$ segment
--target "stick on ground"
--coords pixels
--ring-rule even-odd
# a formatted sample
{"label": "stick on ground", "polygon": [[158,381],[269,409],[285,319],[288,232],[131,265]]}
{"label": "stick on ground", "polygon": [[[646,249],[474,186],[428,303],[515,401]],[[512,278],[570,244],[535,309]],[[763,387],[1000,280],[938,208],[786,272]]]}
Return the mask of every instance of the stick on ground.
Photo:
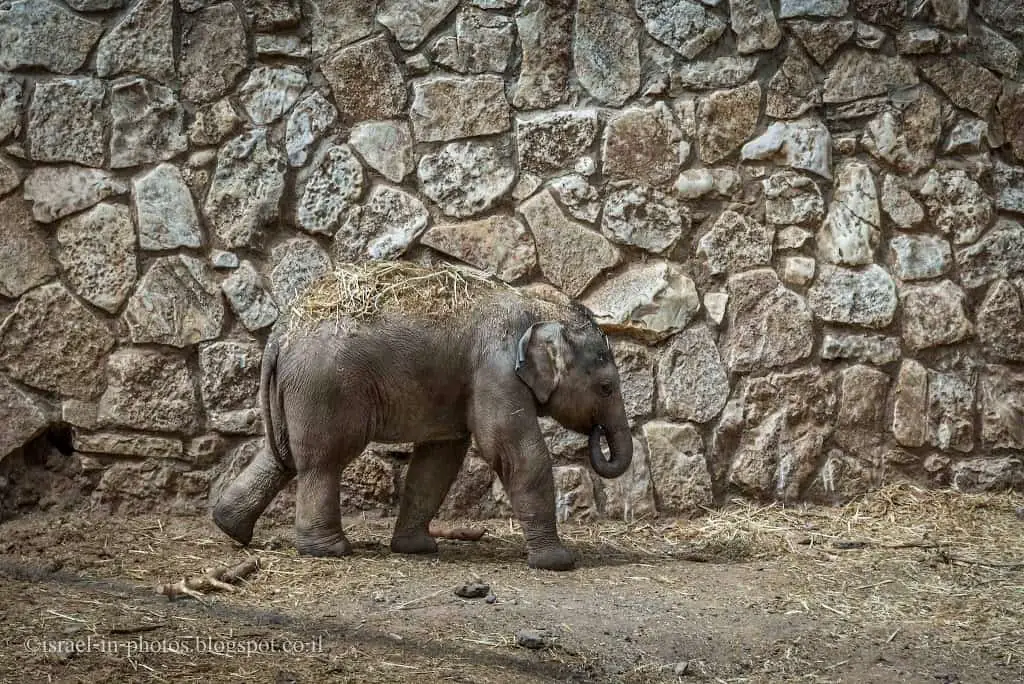
{"label": "stick on ground", "polygon": [[486,530],[482,528],[458,527],[449,526],[443,523],[432,521],[429,525],[428,534],[433,537],[465,541],[477,541],[482,538]]}
{"label": "stick on ground", "polygon": [[206,568],[204,575],[185,578],[177,582],[157,585],[155,589],[156,593],[166,595],[171,601],[183,595],[201,600],[204,591],[210,591],[219,590],[233,592],[237,589],[234,584],[246,578],[257,570],[259,566],[258,557],[251,557],[232,567]]}

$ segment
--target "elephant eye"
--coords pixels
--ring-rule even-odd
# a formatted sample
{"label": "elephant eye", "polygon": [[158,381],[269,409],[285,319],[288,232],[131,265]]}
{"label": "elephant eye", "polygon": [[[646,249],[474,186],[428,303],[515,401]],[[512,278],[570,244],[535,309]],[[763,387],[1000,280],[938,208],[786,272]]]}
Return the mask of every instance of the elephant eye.
{"label": "elephant eye", "polygon": [[608,397],[613,394],[614,388],[612,384],[608,382],[602,382],[599,387],[599,391],[602,397]]}

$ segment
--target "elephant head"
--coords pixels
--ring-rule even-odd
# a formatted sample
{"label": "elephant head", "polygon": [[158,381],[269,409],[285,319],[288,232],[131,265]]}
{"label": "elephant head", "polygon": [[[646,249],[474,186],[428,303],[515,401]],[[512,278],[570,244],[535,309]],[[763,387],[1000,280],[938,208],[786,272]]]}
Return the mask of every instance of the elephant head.
{"label": "elephant head", "polygon": [[[516,369],[517,376],[533,391],[541,415],[548,415],[570,430],[589,435],[590,461],[593,468],[601,477],[614,478],[623,474],[631,464],[633,447],[631,434],[621,392],[620,380],[608,339],[592,319],[586,316],[586,321],[579,325],[570,325],[557,321],[544,321],[533,324],[519,339]],[[610,457],[606,459],[601,448],[601,435],[607,439]]]}

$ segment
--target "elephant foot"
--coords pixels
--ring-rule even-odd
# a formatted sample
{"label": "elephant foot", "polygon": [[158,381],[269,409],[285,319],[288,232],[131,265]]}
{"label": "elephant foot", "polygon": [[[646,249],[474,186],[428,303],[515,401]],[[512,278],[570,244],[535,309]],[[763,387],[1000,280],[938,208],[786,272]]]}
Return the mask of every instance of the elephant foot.
{"label": "elephant foot", "polygon": [[567,548],[563,546],[556,546],[539,551],[529,551],[527,561],[529,567],[539,569],[555,571],[563,571],[574,570],[576,563],[576,559],[574,554]]}
{"label": "elephant foot", "polygon": [[213,508],[212,516],[213,520],[217,527],[235,541],[246,547],[252,540],[255,524],[255,520],[245,520],[232,515],[228,507],[219,501]]}
{"label": "elephant foot", "polygon": [[327,540],[316,541],[297,539],[295,545],[299,554],[315,557],[340,557],[347,556],[352,554],[352,546],[342,533]]}
{"label": "elephant foot", "polygon": [[428,534],[422,531],[415,533],[398,535],[394,535],[391,541],[390,547],[393,552],[407,554],[430,554],[437,553],[438,549],[437,542]]}

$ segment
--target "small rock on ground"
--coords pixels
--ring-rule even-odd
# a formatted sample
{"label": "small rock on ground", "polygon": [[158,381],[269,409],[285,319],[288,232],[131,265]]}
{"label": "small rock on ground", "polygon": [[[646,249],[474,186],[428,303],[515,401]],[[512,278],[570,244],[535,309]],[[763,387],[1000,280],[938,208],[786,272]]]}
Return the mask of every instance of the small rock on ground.
{"label": "small rock on ground", "polygon": [[456,596],[463,598],[471,599],[482,598],[488,595],[490,591],[490,585],[473,582],[460,585],[455,588],[454,592]]}
{"label": "small rock on ground", "polygon": [[519,647],[531,649],[540,649],[545,647],[548,641],[546,635],[542,630],[522,629],[515,632],[516,642]]}

